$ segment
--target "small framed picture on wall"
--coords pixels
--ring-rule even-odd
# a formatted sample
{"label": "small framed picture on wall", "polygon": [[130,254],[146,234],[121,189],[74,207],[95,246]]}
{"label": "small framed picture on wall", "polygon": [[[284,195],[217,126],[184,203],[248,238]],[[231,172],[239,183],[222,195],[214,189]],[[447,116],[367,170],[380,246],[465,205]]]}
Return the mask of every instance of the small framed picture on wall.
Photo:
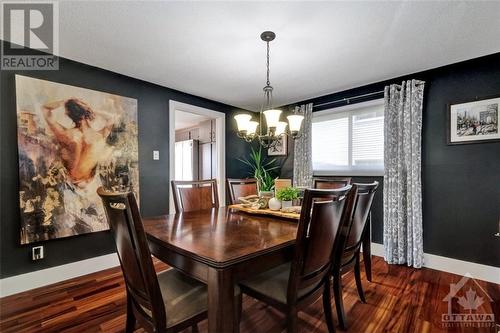
{"label": "small framed picture on wall", "polygon": [[280,138],[276,145],[268,149],[268,155],[271,156],[286,156],[287,154],[287,136],[285,135],[281,137]]}
{"label": "small framed picture on wall", "polygon": [[456,104],[450,104],[448,108],[447,123],[448,130],[447,143],[450,145],[476,143],[480,143],[496,141],[500,141],[499,123],[500,101],[500,94],[499,96],[489,97],[474,101]]}

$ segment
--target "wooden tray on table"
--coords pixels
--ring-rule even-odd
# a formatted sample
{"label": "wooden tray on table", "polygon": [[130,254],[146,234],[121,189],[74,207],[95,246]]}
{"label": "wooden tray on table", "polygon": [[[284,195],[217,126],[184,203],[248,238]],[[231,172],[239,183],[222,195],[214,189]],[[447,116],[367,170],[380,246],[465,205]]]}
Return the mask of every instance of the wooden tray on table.
{"label": "wooden tray on table", "polygon": [[268,209],[255,209],[248,207],[246,207],[241,204],[233,204],[235,205],[230,205],[229,208],[251,214],[262,215],[274,216],[282,218],[291,219],[298,221],[300,217],[300,213],[292,213],[279,211],[275,211]]}

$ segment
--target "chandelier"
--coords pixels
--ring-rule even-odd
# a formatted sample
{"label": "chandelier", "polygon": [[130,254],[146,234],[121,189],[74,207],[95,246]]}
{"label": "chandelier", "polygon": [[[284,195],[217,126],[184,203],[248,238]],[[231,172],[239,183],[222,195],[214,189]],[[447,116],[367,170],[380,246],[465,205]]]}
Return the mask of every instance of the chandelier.
{"label": "chandelier", "polygon": [[[269,65],[270,56],[269,55],[270,48],[269,43],[274,40],[276,36],[274,32],[270,31],[266,31],[261,34],[261,38],[267,45],[267,59],[266,85],[263,89],[264,93],[264,100],[259,115],[259,122],[252,120],[252,116],[248,114],[238,114],[234,116],[237,123],[238,130],[237,135],[248,142],[252,142],[256,138],[262,147],[267,148],[275,147],[279,141],[283,136],[287,135],[295,139],[301,137],[300,129],[304,116],[296,113],[287,116],[288,122],[280,121],[281,110],[273,108],[273,101],[272,96],[273,88],[270,83],[269,74],[270,74]],[[265,118],[267,127],[267,131],[263,134],[263,118]]]}

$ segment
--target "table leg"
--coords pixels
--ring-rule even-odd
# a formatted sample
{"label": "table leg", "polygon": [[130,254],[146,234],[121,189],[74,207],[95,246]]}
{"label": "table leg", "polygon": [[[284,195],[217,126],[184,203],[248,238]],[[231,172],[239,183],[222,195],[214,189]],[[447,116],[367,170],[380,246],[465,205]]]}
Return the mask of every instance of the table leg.
{"label": "table leg", "polygon": [[235,322],[234,324],[235,314],[234,282],[231,269],[217,269],[209,267],[208,270],[208,279],[207,283],[208,289],[208,331],[212,333],[228,333],[233,332],[237,327]]}
{"label": "table leg", "polygon": [[363,258],[367,280],[371,282],[372,281],[371,258],[371,213],[370,211],[366,224],[364,232],[362,245],[363,247]]}

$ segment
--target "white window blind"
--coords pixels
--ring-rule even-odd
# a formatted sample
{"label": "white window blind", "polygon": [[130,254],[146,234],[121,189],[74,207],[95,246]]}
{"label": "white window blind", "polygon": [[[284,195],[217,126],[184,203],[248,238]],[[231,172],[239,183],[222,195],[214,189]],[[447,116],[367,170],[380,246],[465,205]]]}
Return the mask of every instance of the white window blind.
{"label": "white window blind", "polygon": [[312,158],[314,174],[319,175],[383,175],[384,133],[384,109],[382,99],[353,105],[346,107],[332,109],[313,113],[312,136]]}

